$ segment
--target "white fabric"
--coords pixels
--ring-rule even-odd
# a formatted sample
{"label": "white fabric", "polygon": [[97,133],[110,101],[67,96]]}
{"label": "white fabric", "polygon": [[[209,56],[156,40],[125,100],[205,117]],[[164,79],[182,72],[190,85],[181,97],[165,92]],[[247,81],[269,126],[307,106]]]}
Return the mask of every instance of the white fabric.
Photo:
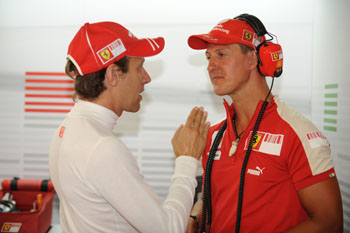
{"label": "white fabric", "polygon": [[175,161],[175,169],[168,195],[164,202],[154,193],[141,173],[135,159],[126,147],[112,132],[113,128],[116,123],[118,116],[108,109],[94,103],[83,101],[78,101],[54,135],[51,143],[49,163],[51,177],[60,201],[60,221],[63,231],[67,233],[112,232],[148,232],[153,233],[182,232],[186,229],[197,183],[195,178],[198,164],[198,160],[188,156],[180,156]]}

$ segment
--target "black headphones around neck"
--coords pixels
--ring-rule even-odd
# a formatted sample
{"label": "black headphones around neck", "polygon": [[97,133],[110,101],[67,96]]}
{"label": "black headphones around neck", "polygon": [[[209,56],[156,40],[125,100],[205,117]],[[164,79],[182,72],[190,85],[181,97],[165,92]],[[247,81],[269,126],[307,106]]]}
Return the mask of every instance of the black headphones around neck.
{"label": "black headphones around neck", "polygon": [[269,33],[267,31],[263,23],[256,17],[252,15],[246,13],[235,17],[234,19],[236,19],[244,21],[250,25],[259,37],[266,35],[270,36],[271,39],[266,40],[258,45],[256,49],[257,51],[258,63],[257,67],[261,75],[266,76],[274,77],[278,77],[282,74],[283,68],[283,58],[282,47],[278,44],[272,42],[273,36]]}

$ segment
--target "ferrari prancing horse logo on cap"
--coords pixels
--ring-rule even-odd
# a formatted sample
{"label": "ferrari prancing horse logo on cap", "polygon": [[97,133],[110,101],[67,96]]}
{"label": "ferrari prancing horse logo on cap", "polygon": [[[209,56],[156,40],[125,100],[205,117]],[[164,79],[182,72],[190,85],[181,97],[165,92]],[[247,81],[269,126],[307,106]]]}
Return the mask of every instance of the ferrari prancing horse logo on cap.
{"label": "ferrari prancing horse logo on cap", "polygon": [[243,40],[251,42],[251,41],[253,37],[253,33],[249,31],[245,30],[243,32]]}
{"label": "ferrari prancing horse logo on cap", "polygon": [[246,40],[250,41],[252,37],[252,34],[249,32],[245,32],[245,36]]}
{"label": "ferrari prancing horse logo on cap", "polygon": [[108,49],[106,49],[104,50],[99,54],[106,60],[109,60],[110,58],[110,53]]}
{"label": "ferrari prancing horse logo on cap", "polygon": [[96,53],[100,60],[101,60],[102,64],[105,64],[111,61],[126,51],[126,49],[121,39],[119,38],[104,47],[98,51]]}

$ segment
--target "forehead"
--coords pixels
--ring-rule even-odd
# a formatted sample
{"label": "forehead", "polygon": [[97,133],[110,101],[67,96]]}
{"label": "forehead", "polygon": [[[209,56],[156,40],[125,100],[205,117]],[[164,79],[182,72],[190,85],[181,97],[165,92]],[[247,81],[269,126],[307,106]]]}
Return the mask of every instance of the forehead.
{"label": "forehead", "polygon": [[206,52],[209,52],[221,50],[233,50],[240,47],[239,46],[238,44],[226,44],[222,45],[218,44],[214,44],[208,43],[207,46]]}
{"label": "forehead", "polygon": [[129,61],[132,62],[144,62],[145,58],[143,57],[129,57]]}
{"label": "forehead", "polygon": [[145,58],[143,57],[129,57],[129,66],[138,66],[143,64],[145,60]]}

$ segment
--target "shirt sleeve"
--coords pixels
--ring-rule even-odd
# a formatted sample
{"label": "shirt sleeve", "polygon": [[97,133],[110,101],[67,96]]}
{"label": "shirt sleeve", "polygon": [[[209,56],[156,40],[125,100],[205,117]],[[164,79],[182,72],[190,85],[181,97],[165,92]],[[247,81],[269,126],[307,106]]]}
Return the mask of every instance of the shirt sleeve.
{"label": "shirt sleeve", "polygon": [[324,180],[335,176],[330,148],[328,141],[316,128],[311,128],[311,131],[302,132],[296,135],[295,136],[293,141],[290,141],[290,145],[289,152],[288,163],[290,174],[296,189],[299,190],[306,187]]}
{"label": "shirt sleeve", "polygon": [[93,187],[130,223],[137,231],[146,233],[165,232],[185,232],[193,202],[197,182],[195,178],[198,165],[198,160],[189,156],[179,156],[175,161],[175,168],[168,194],[164,202],[155,194],[141,173],[136,161],[133,156],[125,146],[117,138],[109,138],[102,141],[94,151],[95,155],[90,157],[89,168],[87,172],[87,176]]}

